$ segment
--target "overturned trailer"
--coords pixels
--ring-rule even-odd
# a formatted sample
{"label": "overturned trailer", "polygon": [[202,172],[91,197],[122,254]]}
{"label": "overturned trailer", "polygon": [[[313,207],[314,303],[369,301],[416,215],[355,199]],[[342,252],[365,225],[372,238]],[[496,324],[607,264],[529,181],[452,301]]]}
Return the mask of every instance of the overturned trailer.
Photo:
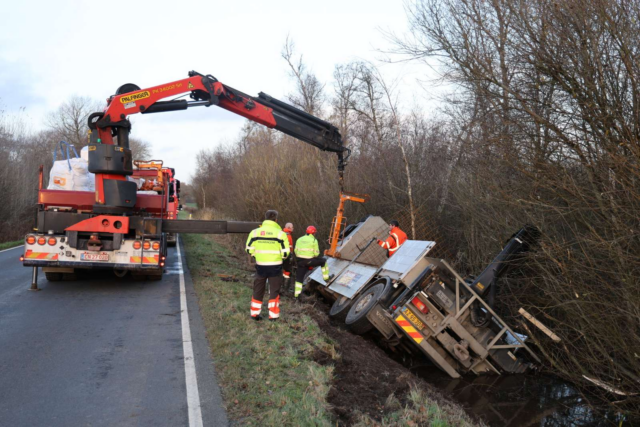
{"label": "overturned trailer", "polygon": [[388,232],[387,224],[380,217],[370,217],[356,225],[346,228],[337,256],[328,260],[329,269],[335,275],[327,284],[319,271],[313,271],[306,281],[323,294],[335,298],[329,316],[344,321],[352,332],[362,334],[374,329],[380,332],[376,336],[388,346],[424,356],[454,379],[466,373],[484,374],[523,373],[535,367],[540,358],[525,344],[526,337],[515,332],[492,309],[497,281],[511,261],[527,250],[537,238],[537,230],[532,227],[525,227],[515,233],[495,259],[477,278],[465,279],[444,260],[427,256],[436,242],[409,240],[389,259],[379,256],[382,249],[374,242]]}

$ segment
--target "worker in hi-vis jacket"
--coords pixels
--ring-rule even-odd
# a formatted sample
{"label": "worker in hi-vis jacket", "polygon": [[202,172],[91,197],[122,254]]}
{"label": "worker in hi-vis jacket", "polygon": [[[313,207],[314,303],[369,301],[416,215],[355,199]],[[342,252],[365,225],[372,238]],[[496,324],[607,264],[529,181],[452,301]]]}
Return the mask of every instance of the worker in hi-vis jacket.
{"label": "worker in hi-vis jacket", "polygon": [[322,274],[325,281],[330,280],[329,270],[326,261],[325,257],[319,257],[320,253],[317,239],[315,238],[316,228],[312,225],[307,227],[305,236],[300,237],[296,242],[295,247],[295,253],[297,260],[297,268],[296,275],[295,292],[294,296],[297,298],[302,291],[304,278],[310,267],[322,266]]}
{"label": "worker in hi-vis jacket", "polygon": [[268,307],[270,321],[278,320],[280,311],[279,306],[280,299],[279,292],[284,281],[282,267],[283,262],[290,254],[289,242],[286,234],[277,223],[278,211],[270,210],[265,213],[265,220],[260,227],[250,232],[246,244],[246,252],[255,258],[256,264],[256,273],[254,281],[250,313],[252,318],[257,321],[262,319],[260,314],[267,281],[269,281],[270,293]]}
{"label": "worker in hi-vis jacket", "polygon": [[[292,234],[294,230],[294,227],[292,223],[288,222],[285,226],[283,230],[287,236],[290,250],[290,254],[293,253],[293,239]],[[290,256],[285,260],[283,262],[283,276],[285,280],[288,280],[290,277],[292,266],[292,256]]]}
{"label": "worker in hi-vis jacket", "polygon": [[389,224],[390,230],[388,238],[384,241],[378,239],[378,244],[383,248],[387,249],[388,255],[390,257],[398,250],[407,239],[407,235],[399,228],[399,222],[395,220],[391,220]]}

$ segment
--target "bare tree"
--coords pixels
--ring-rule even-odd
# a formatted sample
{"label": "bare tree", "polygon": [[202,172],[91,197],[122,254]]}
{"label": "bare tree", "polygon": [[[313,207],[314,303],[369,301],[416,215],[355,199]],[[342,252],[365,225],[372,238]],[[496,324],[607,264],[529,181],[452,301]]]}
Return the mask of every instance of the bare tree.
{"label": "bare tree", "polygon": [[132,158],[136,160],[147,160],[151,159],[152,155],[151,148],[150,144],[146,141],[133,137],[129,138],[129,145],[132,152]]}
{"label": "bare tree", "polygon": [[96,111],[100,111],[103,106],[98,102],[92,98],[79,96],[73,96],[63,103],[56,111],[49,113],[46,120],[47,126],[55,133],[57,138],[67,141],[79,150],[88,143],[88,132],[87,119],[90,114]]}
{"label": "bare tree", "polygon": [[454,185],[450,193],[457,200],[470,250],[477,253],[490,242],[510,224],[529,220],[544,230],[542,248],[531,261],[529,275],[505,288],[505,304],[513,315],[523,306],[546,318],[552,327],[565,338],[563,347],[540,340],[540,347],[550,359],[554,371],[579,384],[586,383],[585,376],[628,390],[637,389],[640,367],[637,356],[640,352],[640,299],[634,290],[640,286],[640,240],[628,238],[638,226],[637,212],[640,208],[640,106],[638,89],[640,46],[637,35],[640,12],[640,2],[610,0],[551,2],[544,0],[420,0],[408,6],[412,36],[396,40],[399,52],[413,59],[438,58],[443,75],[458,87],[457,102],[468,110],[461,135],[466,145],[450,178],[466,185]]}
{"label": "bare tree", "polygon": [[319,82],[315,75],[309,72],[303,61],[303,57],[301,54],[296,61],[294,43],[287,35],[287,38],[281,54],[289,66],[291,71],[291,75],[296,83],[296,91],[288,96],[289,101],[297,107],[312,115],[321,115],[324,101],[324,85]]}
{"label": "bare tree", "polygon": [[404,146],[400,120],[397,107],[397,99],[393,99],[392,88],[388,86],[378,70],[376,70],[376,77],[386,97],[396,133],[396,142],[401,151],[404,164],[407,183],[407,193],[409,204],[409,212],[411,223],[411,231],[412,239],[416,239],[416,213],[412,189],[411,169],[406,150]]}

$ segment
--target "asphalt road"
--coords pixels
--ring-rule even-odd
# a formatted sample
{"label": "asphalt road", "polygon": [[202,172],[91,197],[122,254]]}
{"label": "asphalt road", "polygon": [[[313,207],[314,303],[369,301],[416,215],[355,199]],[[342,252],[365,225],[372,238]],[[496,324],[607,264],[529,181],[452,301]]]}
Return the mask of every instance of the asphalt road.
{"label": "asphalt road", "polygon": [[185,375],[185,360],[183,348],[183,328],[181,324],[180,275],[183,271],[200,406],[203,426],[224,426],[228,424],[222,405],[213,365],[191,279],[185,266],[181,268],[175,249],[171,249],[167,258],[167,272],[161,282],[136,282],[129,278],[117,279],[112,273],[92,274],[74,282],[47,282],[41,271],[38,278],[40,292],[29,292],[32,268],[23,267],[18,259],[21,248],[0,252],[0,426],[199,426],[199,420],[188,419],[198,401],[190,398],[191,408],[187,404],[187,381],[194,382],[193,373]]}

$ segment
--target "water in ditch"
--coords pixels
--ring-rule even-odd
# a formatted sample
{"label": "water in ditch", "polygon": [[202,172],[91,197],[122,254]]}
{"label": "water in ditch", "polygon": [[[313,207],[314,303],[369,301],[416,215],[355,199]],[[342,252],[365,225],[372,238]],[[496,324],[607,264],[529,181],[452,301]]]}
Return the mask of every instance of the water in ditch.
{"label": "water in ditch", "polygon": [[542,375],[469,376],[461,379],[453,379],[433,366],[421,366],[410,369],[415,374],[442,391],[444,395],[462,404],[471,415],[491,426],[605,426],[609,425],[626,426],[640,425],[639,420],[633,420],[622,414],[607,408],[599,408],[590,406],[586,398],[571,385],[556,378]]}

